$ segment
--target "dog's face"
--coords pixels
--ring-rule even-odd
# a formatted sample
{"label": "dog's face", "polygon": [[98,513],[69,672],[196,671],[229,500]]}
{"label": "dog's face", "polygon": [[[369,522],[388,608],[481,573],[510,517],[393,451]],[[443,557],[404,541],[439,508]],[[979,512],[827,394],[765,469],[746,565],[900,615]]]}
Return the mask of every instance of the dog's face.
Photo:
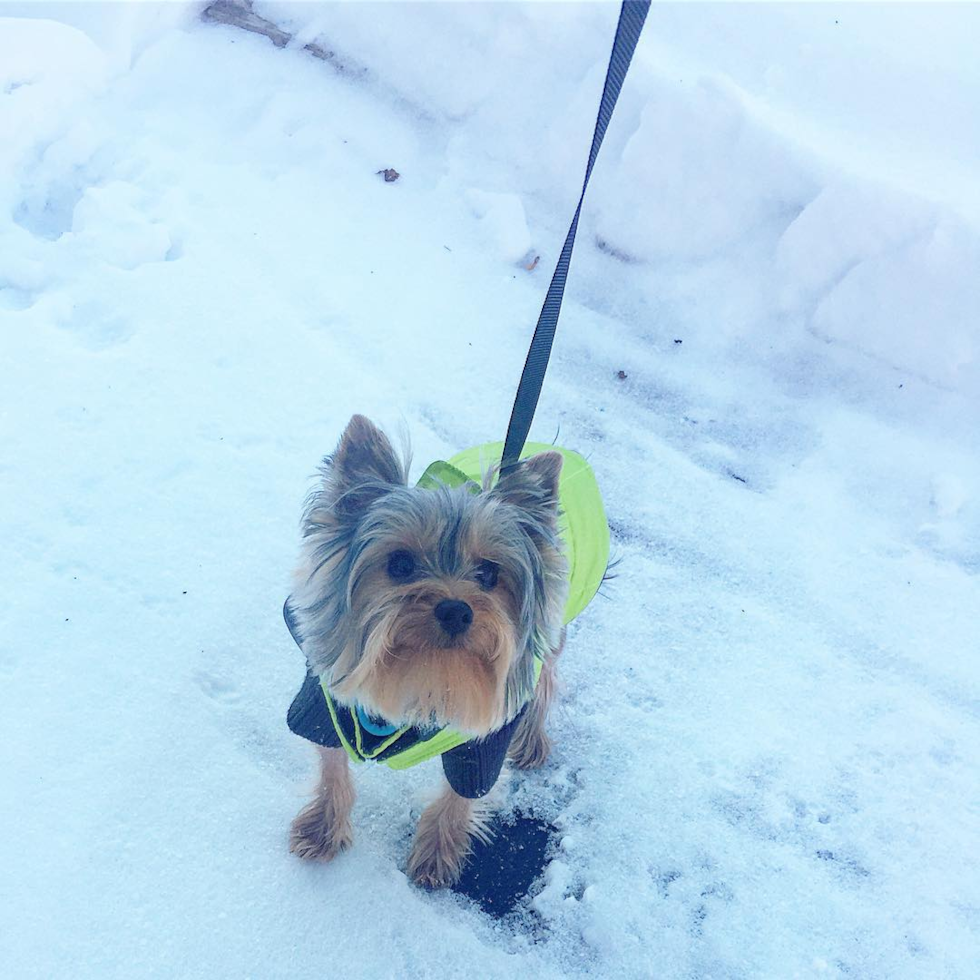
{"label": "dog's face", "polygon": [[534,691],[534,649],[557,641],[568,580],[557,529],[558,481],[562,459],[556,451],[537,455],[503,476],[494,488],[475,494],[472,487],[421,489],[406,486],[406,465],[398,459],[386,437],[366,417],[352,418],[334,455],[324,462],[322,485],[311,495],[305,511],[303,557],[292,600],[308,660],[341,703],[356,703],[396,724],[451,726],[471,735],[486,734],[513,718]]}

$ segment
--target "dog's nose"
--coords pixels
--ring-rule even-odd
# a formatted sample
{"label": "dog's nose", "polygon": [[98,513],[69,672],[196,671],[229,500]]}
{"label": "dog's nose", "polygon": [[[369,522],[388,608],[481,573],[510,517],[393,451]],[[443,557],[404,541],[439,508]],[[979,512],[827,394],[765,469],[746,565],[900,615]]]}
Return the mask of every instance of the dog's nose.
{"label": "dog's nose", "polygon": [[473,619],[473,611],[467,603],[459,600],[446,599],[439,602],[434,609],[434,614],[443,630],[450,636],[454,637],[466,632],[472,623]]}

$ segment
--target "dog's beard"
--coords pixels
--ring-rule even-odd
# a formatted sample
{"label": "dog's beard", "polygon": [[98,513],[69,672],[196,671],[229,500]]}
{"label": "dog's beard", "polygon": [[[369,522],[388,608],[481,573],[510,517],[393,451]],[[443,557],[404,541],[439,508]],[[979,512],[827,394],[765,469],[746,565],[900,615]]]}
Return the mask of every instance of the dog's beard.
{"label": "dog's beard", "polygon": [[[371,611],[361,632],[363,643],[359,657],[354,649],[335,666],[330,688],[341,701],[355,703],[397,725],[451,727],[473,736],[486,734],[505,724],[507,678],[517,650],[517,639],[512,622],[497,602],[486,596],[466,596],[475,613],[472,627],[455,639],[440,630],[431,609],[444,595],[425,594],[391,598]],[[353,665],[345,673],[343,661]]]}

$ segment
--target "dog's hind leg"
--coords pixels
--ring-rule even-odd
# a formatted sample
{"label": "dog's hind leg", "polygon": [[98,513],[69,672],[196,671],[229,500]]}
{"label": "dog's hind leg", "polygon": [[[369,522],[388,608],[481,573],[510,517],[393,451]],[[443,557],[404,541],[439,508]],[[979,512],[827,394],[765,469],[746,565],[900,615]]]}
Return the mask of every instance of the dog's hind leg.
{"label": "dog's hind leg", "polygon": [[436,888],[454,884],[459,878],[471,850],[473,837],[486,841],[490,838],[486,820],[488,810],[482,800],[474,800],[458,796],[447,783],[439,797],[424,810],[420,818],[412,851],[408,863],[408,873],[415,883],[423,887]]}
{"label": "dog's hind leg", "polygon": [[525,710],[512,739],[508,754],[513,764],[522,769],[538,768],[546,762],[551,750],[551,741],[544,729],[546,719],[557,689],[556,661],[564,646],[565,634],[563,629],[558,645],[545,659],[535,690],[534,697]]}
{"label": "dog's hind leg", "polygon": [[313,801],[301,810],[292,823],[290,833],[290,851],[303,859],[326,862],[351,846],[353,838],[350,816],[355,796],[347,755],[344,749],[318,747],[320,762],[320,778]]}

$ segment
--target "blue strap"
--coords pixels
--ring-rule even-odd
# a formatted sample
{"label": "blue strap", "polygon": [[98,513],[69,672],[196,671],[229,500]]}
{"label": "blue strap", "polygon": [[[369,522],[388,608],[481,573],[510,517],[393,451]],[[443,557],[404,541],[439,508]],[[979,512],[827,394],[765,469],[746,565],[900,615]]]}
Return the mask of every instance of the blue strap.
{"label": "blue strap", "polygon": [[624,0],[620,13],[581,194],[538,319],[514,403],[503,450],[501,469],[506,470],[516,465],[527,437],[538,401],[551,352],[582,205],[590,176],[646,18],[650,4],[649,0]]}

